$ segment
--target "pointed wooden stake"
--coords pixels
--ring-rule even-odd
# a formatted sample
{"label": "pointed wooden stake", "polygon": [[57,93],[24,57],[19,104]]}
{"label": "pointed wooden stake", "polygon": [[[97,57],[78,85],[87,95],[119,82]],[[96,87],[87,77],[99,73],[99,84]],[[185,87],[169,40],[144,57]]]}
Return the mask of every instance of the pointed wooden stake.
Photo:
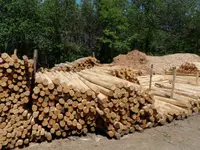
{"label": "pointed wooden stake", "polygon": [[176,67],[174,67],[173,70],[173,79],[172,86],[171,97],[173,100],[175,86],[176,72]]}
{"label": "pointed wooden stake", "polygon": [[37,66],[37,65],[38,51],[36,50],[34,50],[33,61],[33,70],[31,82],[31,91],[30,96],[32,99],[31,95],[32,96],[35,83],[35,79]]}
{"label": "pointed wooden stake", "polygon": [[34,79],[35,77],[35,76],[37,68],[37,64],[38,52],[37,50],[34,50],[34,58],[33,56],[34,64]]}
{"label": "pointed wooden stake", "polygon": [[198,85],[199,73],[199,69],[196,74],[196,83],[197,87],[199,84]]}
{"label": "pointed wooden stake", "polygon": [[95,57],[95,52],[93,52],[93,57]]}
{"label": "pointed wooden stake", "polygon": [[17,49],[14,49],[14,55],[17,56]]}
{"label": "pointed wooden stake", "polygon": [[149,86],[149,90],[151,90],[152,82],[153,69],[153,64],[151,64],[150,75],[150,81]]}

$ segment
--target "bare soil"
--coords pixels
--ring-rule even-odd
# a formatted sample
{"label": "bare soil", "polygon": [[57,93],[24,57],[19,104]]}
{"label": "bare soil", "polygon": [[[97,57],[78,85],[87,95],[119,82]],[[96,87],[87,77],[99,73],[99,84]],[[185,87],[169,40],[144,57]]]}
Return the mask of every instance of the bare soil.
{"label": "bare soil", "polygon": [[149,56],[137,50],[134,50],[125,55],[120,55],[114,58],[113,61],[112,65],[119,65],[132,67],[132,68],[140,70],[144,73],[142,74],[148,74],[150,70],[150,65],[153,64],[154,66],[154,72],[157,74],[164,74],[166,68],[167,70],[170,69],[172,67],[177,67],[186,62],[200,62],[200,58],[197,54],[181,53],[176,54],[161,56]]}
{"label": "bare soil", "polygon": [[184,120],[175,121],[170,124],[163,126],[159,126],[154,128],[148,129],[141,133],[138,132],[124,136],[121,140],[111,140],[106,138],[106,137],[93,134],[89,134],[88,136],[84,137],[72,137],[65,139],[56,140],[51,143],[32,144],[28,147],[22,150],[200,150],[200,115],[196,115]]}

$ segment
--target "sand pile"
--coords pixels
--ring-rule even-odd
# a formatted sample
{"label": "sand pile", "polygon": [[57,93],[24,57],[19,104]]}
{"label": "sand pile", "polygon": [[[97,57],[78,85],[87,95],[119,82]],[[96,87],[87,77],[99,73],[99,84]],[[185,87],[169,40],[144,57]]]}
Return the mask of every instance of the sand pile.
{"label": "sand pile", "polygon": [[113,63],[111,64],[118,65],[119,65],[131,67],[135,69],[137,69],[145,73],[147,71],[148,71],[149,66],[148,65],[149,63],[147,59],[147,55],[146,54],[141,52],[137,50],[134,50],[125,55],[120,55],[116,57],[113,59]]}
{"label": "sand pile", "polygon": [[200,58],[197,54],[181,53],[176,54],[161,56],[148,56],[144,53],[141,52],[137,50],[134,50],[125,55],[120,55],[114,58],[112,65],[119,65],[131,67],[135,69],[137,69],[143,72],[143,74],[145,74],[149,73],[151,63],[152,64],[154,65],[154,72],[157,74],[164,74],[166,68],[167,69],[168,69],[172,67],[179,66],[184,63],[189,62],[200,62]]}

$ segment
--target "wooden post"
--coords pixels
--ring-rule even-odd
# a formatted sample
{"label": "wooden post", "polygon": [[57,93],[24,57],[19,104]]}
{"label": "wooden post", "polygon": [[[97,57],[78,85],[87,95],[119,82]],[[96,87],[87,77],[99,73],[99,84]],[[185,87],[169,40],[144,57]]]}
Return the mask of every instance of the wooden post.
{"label": "wooden post", "polygon": [[175,86],[176,72],[176,67],[174,67],[173,70],[173,79],[172,86],[171,97],[173,100]]}
{"label": "wooden post", "polygon": [[33,56],[34,64],[34,71],[33,75],[34,73],[34,79],[35,77],[35,76],[37,68],[37,63],[38,51],[36,50],[34,50],[34,58]]}
{"label": "wooden post", "polygon": [[17,49],[14,49],[14,55],[17,56]]}
{"label": "wooden post", "polygon": [[95,59],[95,52],[93,52],[93,56]]}
{"label": "wooden post", "polygon": [[197,70],[196,77],[196,84],[198,87],[199,83],[198,85],[199,74],[199,70]]}
{"label": "wooden post", "polygon": [[151,90],[152,82],[153,69],[153,64],[151,64],[150,75],[150,81],[149,86],[149,90]]}
{"label": "wooden post", "polygon": [[[30,99],[32,99],[32,95],[34,92],[33,91],[35,83],[35,77],[37,68],[37,64],[38,52],[37,50],[34,50],[33,61],[33,71],[31,75],[32,76],[31,83],[30,97]],[[33,102],[31,101],[30,101],[31,103]]]}

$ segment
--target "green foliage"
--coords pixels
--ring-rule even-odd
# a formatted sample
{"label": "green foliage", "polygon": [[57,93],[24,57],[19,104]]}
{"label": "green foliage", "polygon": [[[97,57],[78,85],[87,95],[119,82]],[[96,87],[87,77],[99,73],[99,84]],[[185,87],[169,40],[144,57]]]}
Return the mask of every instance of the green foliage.
{"label": "green foliage", "polygon": [[100,57],[102,61],[112,61],[112,58],[117,55],[121,52],[125,52],[125,51],[130,49],[127,39],[128,39],[128,22],[127,13],[126,15],[127,8],[126,6],[127,2],[123,0],[115,0],[109,1],[105,0],[101,0],[99,6],[100,7],[99,14],[101,26],[103,27],[103,31],[102,35],[98,38],[99,48]]}
{"label": "green foliage", "polygon": [[147,53],[151,53],[159,55],[181,52],[187,52],[190,48],[190,52],[195,52],[196,47],[192,46],[192,42],[188,42],[189,32],[188,27],[192,25],[198,26],[191,22],[195,20],[193,15],[197,13],[196,10],[200,6],[196,4],[197,0],[187,1],[189,0],[151,0],[147,1],[143,0],[139,0],[137,5],[138,9],[137,13],[130,10],[129,14],[131,19],[137,18],[136,22],[133,23],[132,26],[137,34],[136,38],[138,43],[136,48],[141,49]]}
{"label": "green foliage", "polygon": [[[34,47],[34,44],[32,40],[35,36],[37,33],[38,22],[39,18],[37,12],[37,0],[25,0],[27,1],[21,0],[16,1],[14,0],[10,0],[6,1],[1,0],[1,6],[0,13],[1,17],[0,26],[0,31],[1,35],[0,46],[1,50],[4,49],[9,52],[15,48],[19,48],[19,54],[22,54],[25,50],[25,46],[27,50],[28,49]],[[30,53],[26,51],[27,53],[28,54]]]}
{"label": "green foliage", "polygon": [[200,53],[200,4],[198,0],[132,0],[81,0],[81,3],[77,3],[76,0],[47,0],[43,1],[33,0],[0,0],[0,51],[5,52],[12,53],[16,47],[19,55],[25,55],[32,56],[33,50],[38,48],[39,52],[39,63],[44,66],[52,66],[56,63],[68,61],[72,61],[77,58],[92,55],[92,52],[95,52],[96,57],[103,62],[111,62],[113,57],[121,53],[125,53],[133,49],[138,49],[152,55],[161,55],[180,52]]}

